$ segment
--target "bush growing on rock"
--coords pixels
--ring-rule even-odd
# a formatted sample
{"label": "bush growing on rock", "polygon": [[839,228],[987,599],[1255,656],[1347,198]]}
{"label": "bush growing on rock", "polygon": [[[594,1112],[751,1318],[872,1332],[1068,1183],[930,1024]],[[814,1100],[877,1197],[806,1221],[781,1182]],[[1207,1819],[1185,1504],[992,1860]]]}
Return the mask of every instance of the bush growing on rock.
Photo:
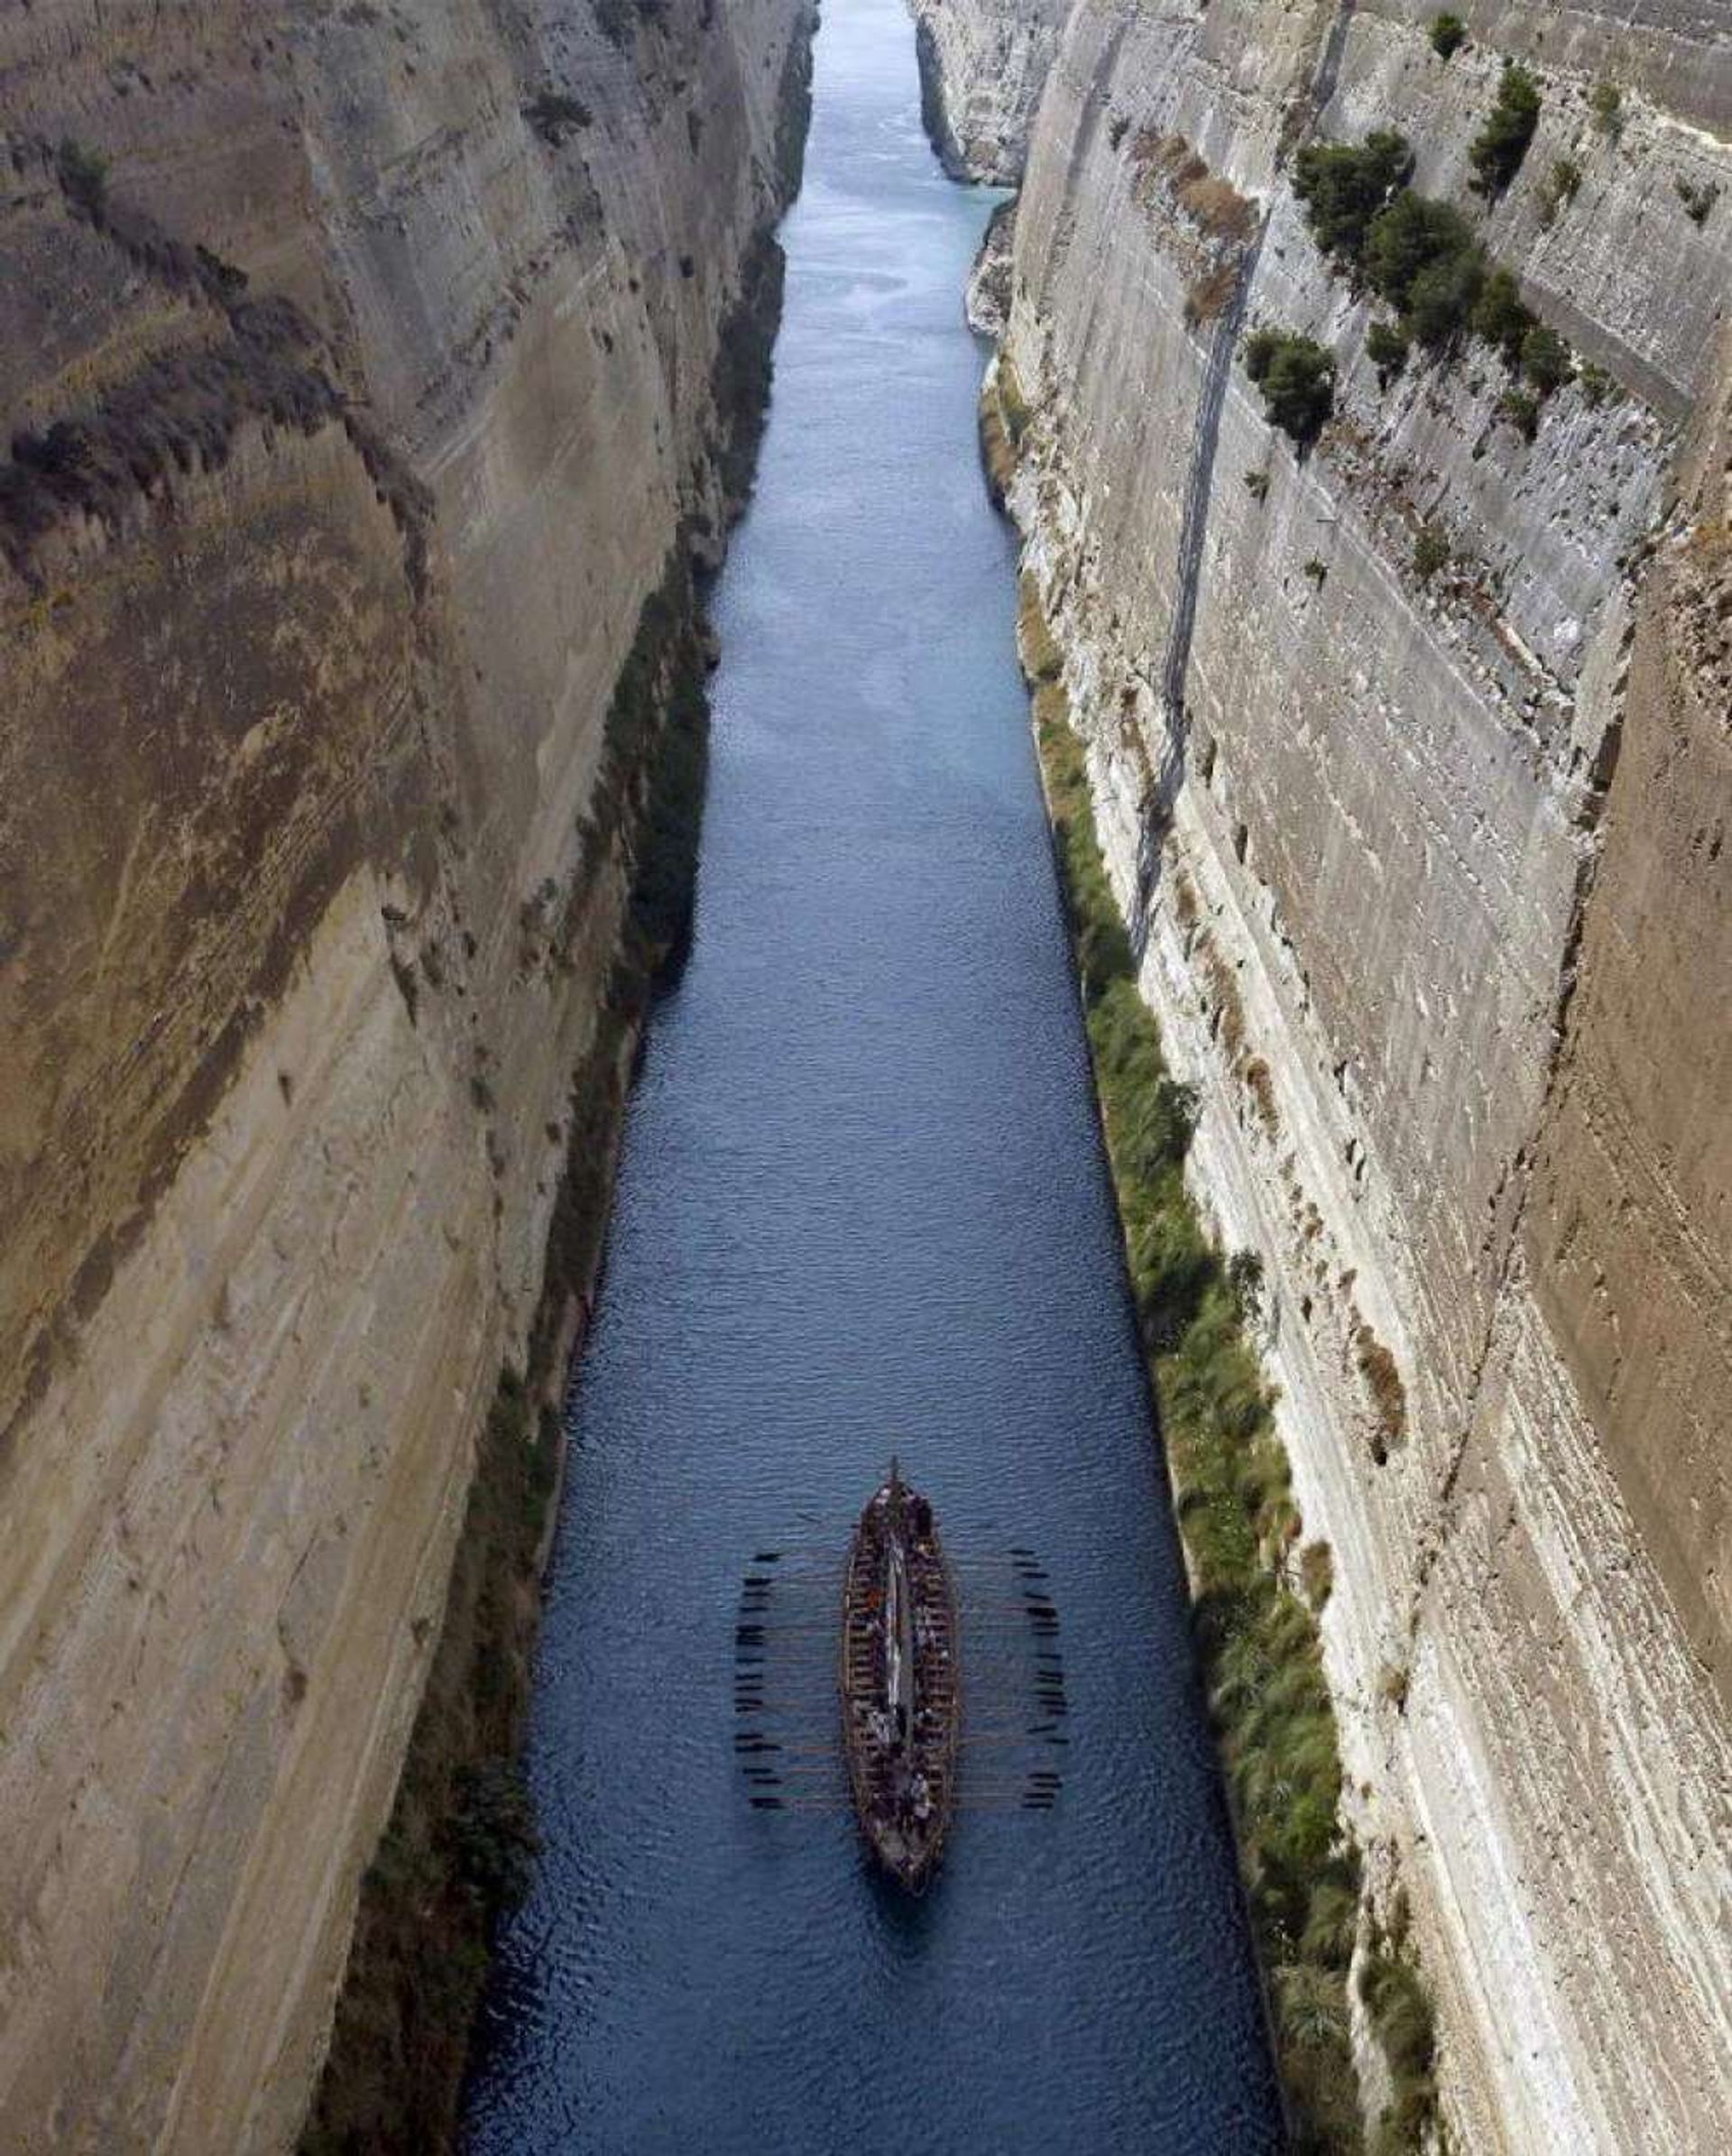
{"label": "bush growing on rock", "polygon": [[1532,392],[1512,388],[1500,395],[1496,408],[1499,416],[1507,420],[1531,443],[1537,436],[1540,414],[1540,401]]}
{"label": "bush growing on rock", "polygon": [[1496,103],[1469,152],[1476,177],[1472,183],[1475,190],[1490,198],[1503,192],[1515,178],[1536,129],[1542,101],[1534,78],[1518,62],[1506,61]]}
{"label": "bush growing on rock", "polygon": [[1405,1889],[1396,1895],[1387,1930],[1374,1921],[1359,1976],[1359,1995],[1389,2067],[1391,2096],[1378,2122],[1374,2149],[1382,2153],[1428,2147],[1437,2129],[1438,2101],[1435,2084],[1437,2041],[1434,2009],[1409,1953],[1411,1913]]}
{"label": "bush growing on rock", "polygon": [[1440,348],[1453,343],[1471,317],[1486,274],[1483,257],[1477,248],[1443,253],[1422,269],[1409,285],[1404,319],[1412,336],[1426,345]]}
{"label": "bush growing on rock", "polygon": [[[1151,1144],[1150,1097],[1193,1112],[1194,1100],[1173,1101],[1156,1022],[1135,990],[1136,962],[1099,851],[1081,742],[1036,700],[1036,725],[1069,919],[1088,995],[1088,1033],[1137,1306],[1156,1381],[1193,1589],[1193,1624],[1238,1833],[1243,1878],[1270,1995],[1294,2149],[1320,2151],[1363,2146],[1347,1986],[1360,1893],[1359,1852],[1340,1819],[1342,1770],[1315,1616],[1291,1581],[1293,1547],[1303,1532],[1258,1359],[1245,1331],[1241,1303],[1249,1267],[1224,1266],[1206,1240],[1184,1188],[1180,1139]],[[1307,1598],[1321,1606],[1331,1571],[1323,1544],[1297,1559]],[[1176,917],[1195,919],[1195,894],[1181,869],[1174,877]]]}
{"label": "bush growing on rock", "polygon": [[1333,409],[1334,360],[1329,350],[1303,336],[1266,328],[1256,331],[1245,341],[1244,356],[1248,375],[1261,390],[1269,422],[1283,428],[1302,449],[1313,441]]}
{"label": "bush growing on rock", "polygon": [[1429,40],[1433,50],[1446,63],[1466,41],[1466,27],[1460,17],[1453,13],[1444,12],[1433,18],[1429,30]]}
{"label": "bush growing on rock", "polygon": [[1367,331],[1366,354],[1377,371],[1380,386],[1387,388],[1389,382],[1404,370],[1410,349],[1409,341],[1397,324],[1375,320]]}
{"label": "bush growing on rock", "polygon": [[1536,324],[1536,318],[1522,300],[1518,281],[1507,268],[1496,267],[1488,274],[1472,313],[1471,327],[1475,335],[1497,347],[1507,364],[1514,368],[1520,364],[1524,342]]}
{"label": "bush growing on rock", "polygon": [[68,136],[60,142],[57,160],[59,177],[66,196],[94,220],[99,221],[106,206],[108,160]]}
{"label": "bush growing on rock", "polygon": [[1615,139],[1621,131],[1623,121],[1621,91],[1616,84],[1608,79],[1602,79],[1596,83],[1589,96],[1589,109],[1595,124],[1600,132]]}
{"label": "bush growing on rock", "polygon": [[1411,177],[1414,161],[1410,145],[1399,133],[1387,130],[1374,132],[1359,145],[1332,143],[1312,143],[1300,150],[1295,161],[1294,189],[1319,245],[1345,263],[1357,268],[1362,258],[1371,221]]}
{"label": "bush growing on rock", "polygon": [[1451,557],[1451,549],[1447,533],[1439,525],[1428,523],[1422,526],[1415,538],[1414,552],[1414,570],[1422,582],[1428,582],[1447,566]]}
{"label": "bush growing on rock", "polygon": [[1520,362],[1523,373],[1541,397],[1547,396],[1568,382],[1574,374],[1573,358],[1566,343],[1546,325],[1536,322],[1525,335],[1520,350]]}
{"label": "bush growing on rock", "polygon": [[556,147],[561,145],[570,131],[586,129],[592,123],[593,115],[589,108],[582,100],[560,92],[543,89],[522,107],[526,120],[544,141]]}
{"label": "bush growing on rock", "polygon": [[1368,234],[1364,266],[1368,281],[1399,313],[1405,331],[1423,343],[1443,345],[1469,324],[1486,273],[1483,252],[1465,217],[1451,206],[1405,189],[1375,217]]}
{"label": "bush growing on rock", "polygon": [[1565,205],[1573,200],[1581,184],[1582,174],[1580,165],[1574,159],[1563,157],[1554,161],[1545,181],[1542,197],[1542,214],[1544,223],[1549,226],[1554,221]]}

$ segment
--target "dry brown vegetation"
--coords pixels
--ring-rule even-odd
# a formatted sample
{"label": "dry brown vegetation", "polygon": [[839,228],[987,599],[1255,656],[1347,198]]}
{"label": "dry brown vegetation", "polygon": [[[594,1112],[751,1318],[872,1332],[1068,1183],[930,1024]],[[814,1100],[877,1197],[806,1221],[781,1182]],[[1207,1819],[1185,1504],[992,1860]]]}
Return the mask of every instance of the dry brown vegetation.
{"label": "dry brown vegetation", "polygon": [[1384,1463],[1391,1451],[1404,1440],[1406,1431],[1406,1403],[1405,1387],[1393,1354],[1377,1337],[1369,1323],[1361,1318],[1356,1322],[1353,1334],[1357,1365],[1371,1396],[1376,1419],[1373,1450],[1379,1465]]}

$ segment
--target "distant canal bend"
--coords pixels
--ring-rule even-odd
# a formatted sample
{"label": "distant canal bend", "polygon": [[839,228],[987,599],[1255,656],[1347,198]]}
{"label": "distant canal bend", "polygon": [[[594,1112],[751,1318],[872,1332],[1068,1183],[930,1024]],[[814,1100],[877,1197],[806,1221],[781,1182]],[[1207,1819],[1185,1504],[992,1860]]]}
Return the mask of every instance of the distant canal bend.
{"label": "distant canal bend", "polygon": [[[985,500],[973,441],[981,352],[961,320],[961,294],[991,201],[945,181],[920,134],[913,33],[902,0],[830,0],[818,41],[815,113],[804,196],[788,223],[788,299],[757,495],[716,597],[723,648],[696,940],[684,981],[658,1013],[629,1123],[605,1283],[587,1356],[538,1672],[530,1768],[545,1844],[533,1895],[506,1939],[468,2108],[468,2146],[480,2154],[857,2151],[898,2156],[1020,2156],[1021,2151],[1250,2152],[1279,2146],[1278,2112],[1214,1760],[1191,1657],[1181,1569],[1134,1336],[1013,641],[1013,548]],[[1063,1625],[1071,1740],[1057,1810],[965,1810],[928,1898],[902,1903],[870,1877],[845,1805],[752,1812],[732,1755],[734,1626],[742,1571],[767,1547],[840,1567],[851,1521],[895,1450],[937,1508],[948,1546],[972,1562],[1026,1543],[1044,1560]],[[981,1751],[963,1771],[983,1793],[994,1772]]]}

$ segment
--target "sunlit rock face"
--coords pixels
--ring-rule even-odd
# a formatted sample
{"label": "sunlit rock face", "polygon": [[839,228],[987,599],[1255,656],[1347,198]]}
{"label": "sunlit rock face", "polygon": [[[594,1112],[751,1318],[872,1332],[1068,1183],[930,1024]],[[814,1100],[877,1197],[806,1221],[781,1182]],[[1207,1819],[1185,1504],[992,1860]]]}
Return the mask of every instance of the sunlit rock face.
{"label": "sunlit rock face", "polygon": [[616,948],[624,868],[589,815],[612,685],[683,523],[709,549],[723,527],[712,385],[721,326],[787,189],[808,15],[805,0],[671,0],[653,10],[580,0],[320,7],[48,0],[0,23],[11,182],[0,217],[0,381],[14,454],[0,501],[6,714],[0,746],[0,2133],[7,2148],[272,2148],[291,2141],[318,2060],[364,1867],[389,1804],[438,1622],[479,1421],[534,1314],[577,1068]]}
{"label": "sunlit rock face", "polygon": [[[1732,1982],[1724,1947],[1732,1756],[1727,1735],[1728,1401],[1732,1403],[1732,1003],[1724,829],[1731,806],[1727,295],[1732,281],[1732,53],[1723,23],[1670,11],[1634,27],[1608,10],[1465,8],[1469,41],[1446,62],[1431,46],[1428,9],[1077,0],[1047,76],[1027,154],[1000,364],[1024,422],[1011,499],[1089,746],[1099,825],[1175,1066],[1203,1087],[1193,1179],[1224,1241],[1265,1261],[1264,1341],[1308,1532],[1332,1544],[1335,1588],[1322,1621],[1351,1780],[1347,1806],[1377,1884],[1400,1870],[1442,2019],[1445,2108],[1472,2148],[1701,2147],[1732,2103]],[[1503,362],[1480,341],[1381,380],[1365,348],[1375,309],[1319,253],[1290,185],[1294,148],[1381,127],[1409,138],[1421,190],[1460,203],[1580,369],[1524,423]],[[1270,426],[1239,348],[1259,325],[1309,336],[1335,355],[1334,415],[1307,454]],[[1511,55],[1531,69],[1543,97],[1537,133],[1511,186],[1488,206],[1469,191],[1470,152]],[[926,6],[950,115],[971,110],[981,54],[1036,34],[1040,9]]]}
{"label": "sunlit rock face", "polygon": [[954,177],[1014,185],[1023,172],[1033,119],[1071,0],[1027,0],[1021,5],[997,5],[995,0],[910,0],[916,21],[926,122],[934,143]]}

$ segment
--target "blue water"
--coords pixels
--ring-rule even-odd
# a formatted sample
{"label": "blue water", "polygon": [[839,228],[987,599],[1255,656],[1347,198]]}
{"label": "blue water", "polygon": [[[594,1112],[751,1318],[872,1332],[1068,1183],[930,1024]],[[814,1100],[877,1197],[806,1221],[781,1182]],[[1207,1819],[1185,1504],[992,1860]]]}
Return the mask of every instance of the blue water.
{"label": "blue water", "polygon": [[[973,441],[981,351],[961,320],[960,297],[990,203],[944,180],[920,134],[912,33],[901,0],[828,0],[805,193],[788,222],[788,299],[757,495],[715,598],[723,646],[696,938],[682,983],[659,1009],[628,1127],[607,1274],[574,1409],[575,1445],[539,1659],[530,1770],[546,1844],[533,1895],[505,1940],[468,2111],[475,2151],[872,2151],[874,2156],[1008,2156],[1018,2151],[1252,2151],[1278,2145],[1276,2101],[1225,1818],[1189,1645],[1180,1564],[1130,1318],[1013,641],[1014,553],[983,494]],[[1046,1816],[1003,1801],[1004,1761],[984,1742],[966,1755],[963,1810],[934,1893],[907,1904],[868,1874],[834,1760],[813,1751],[800,1809],[753,1813],[732,1753],[735,1603],[754,1551],[787,1552],[786,1635],[771,1631],[774,1704],[815,1748],[833,1737],[828,1626],[849,1524],[895,1448],[934,1504],[963,1572],[972,1731],[1018,1679],[993,1628],[1011,1543],[1040,1552],[1060,1613],[1071,1714],[1060,1807]]]}

